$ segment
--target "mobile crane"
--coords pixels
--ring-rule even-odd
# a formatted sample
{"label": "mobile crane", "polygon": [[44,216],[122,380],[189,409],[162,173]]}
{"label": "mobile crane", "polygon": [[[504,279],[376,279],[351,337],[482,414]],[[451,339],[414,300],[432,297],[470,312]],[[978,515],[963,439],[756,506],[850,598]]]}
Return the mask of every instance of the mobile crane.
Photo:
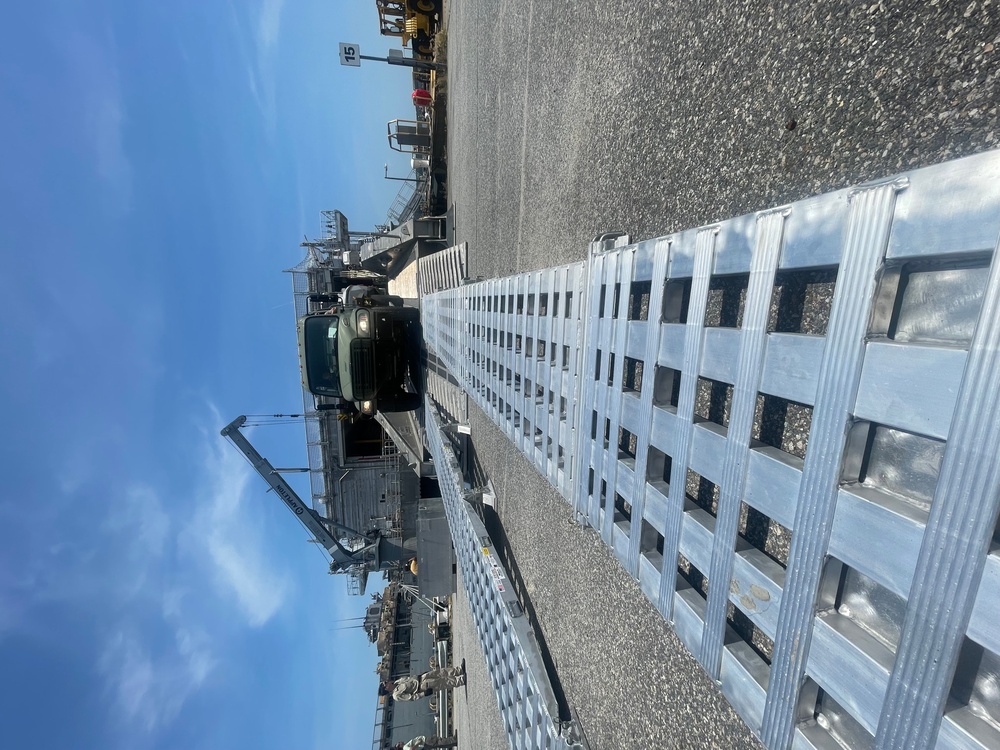
{"label": "mobile crane", "polygon": [[438,12],[440,4],[438,0],[376,0],[376,7],[379,17],[380,31],[381,35],[399,37],[403,47],[411,47],[414,58],[430,60],[434,57],[431,40],[436,30]]}
{"label": "mobile crane", "polygon": [[[242,453],[292,512],[306,527],[331,556],[330,573],[363,573],[373,570],[385,569],[398,566],[403,556],[402,544],[383,536],[377,531],[366,533],[359,532],[322,516],[304,503],[276,469],[260,455],[239,429],[247,422],[247,416],[240,416],[220,431],[221,435],[229,439]],[[328,525],[343,532],[352,539],[362,542],[357,549],[349,549],[329,530]]]}

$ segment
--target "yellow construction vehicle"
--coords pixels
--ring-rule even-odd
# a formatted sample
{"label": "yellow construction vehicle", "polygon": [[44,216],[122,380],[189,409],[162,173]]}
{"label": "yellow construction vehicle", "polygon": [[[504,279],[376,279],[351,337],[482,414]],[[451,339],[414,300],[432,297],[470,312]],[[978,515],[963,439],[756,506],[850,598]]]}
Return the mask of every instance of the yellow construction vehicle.
{"label": "yellow construction vehicle", "polygon": [[409,47],[416,58],[429,60],[433,58],[432,39],[437,27],[437,18],[441,0],[376,0],[376,7],[379,15],[380,33],[386,36],[393,36],[401,38],[403,47]]}

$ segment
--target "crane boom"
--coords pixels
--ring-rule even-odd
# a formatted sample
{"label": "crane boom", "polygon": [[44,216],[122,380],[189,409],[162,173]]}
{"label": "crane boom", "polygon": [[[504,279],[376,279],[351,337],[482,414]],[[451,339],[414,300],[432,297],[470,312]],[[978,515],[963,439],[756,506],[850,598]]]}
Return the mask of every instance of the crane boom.
{"label": "crane boom", "polygon": [[[255,469],[265,480],[286,505],[310,531],[318,542],[328,551],[332,559],[331,572],[345,570],[352,566],[367,563],[378,546],[378,540],[369,539],[359,532],[352,533],[365,539],[369,544],[357,550],[347,550],[325,525],[327,521],[314,510],[306,505],[285,480],[266,459],[261,456],[239,429],[247,422],[246,416],[240,416],[220,431],[221,435],[228,438],[244,455]],[[338,524],[333,525],[352,531]]]}

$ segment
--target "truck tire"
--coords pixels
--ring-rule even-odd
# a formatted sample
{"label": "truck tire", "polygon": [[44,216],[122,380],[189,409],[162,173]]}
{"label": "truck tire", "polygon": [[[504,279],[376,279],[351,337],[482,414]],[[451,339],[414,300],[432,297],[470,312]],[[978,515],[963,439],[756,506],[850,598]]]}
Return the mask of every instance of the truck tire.
{"label": "truck tire", "polygon": [[433,26],[434,17],[438,10],[439,4],[438,0],[406,0],[405,4],[407,8],[411,13],[425,15]]}

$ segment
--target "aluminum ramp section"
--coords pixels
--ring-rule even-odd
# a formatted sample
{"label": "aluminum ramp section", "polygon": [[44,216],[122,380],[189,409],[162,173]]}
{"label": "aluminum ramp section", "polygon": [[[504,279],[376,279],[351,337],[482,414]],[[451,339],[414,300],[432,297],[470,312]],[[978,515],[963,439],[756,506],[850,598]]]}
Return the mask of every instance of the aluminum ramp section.
{"label": "aluminum ramp section", "polygon": [[[487,281],[432,295],[424,302],[425,326],[457,380],[608,545],[768,748],[1000,748],[1000,462],[1000,310],[996,249],[1000,227],[1000,153],[990,152],[649,241],[596,243],[586,264]],[[557,353],[568,345],[572,363]]]}
{"label": "aluminum ramp section", "polygon": [[468,248],[467,243],[461,243],[429,255],[418,257],[418,287],[421,296],[458,286],[468,277]]}
{"label": "aluminum ramp section", "polygon": [[468,397],[464,389],[454,383],[446,372],[438,372],[432,354],[428,358],[426,373],[426,390],[442,413],[442,417],[445,421],[466,424],[468,420]]}
{"label": "aluminum ramp section", "polygon": [[579,263],[511,278],[480,282],[422,298],[422,319],[426,343],[476,401],[565,496],[570,497],[570,458],[575,450],[578,411],[576,405],[581,363],[579,355],[584,339],[582,317],[586,263]]}
{"label": "aluminum ramp section", "polygon": [[457,560],[470,603],[473,617],[511,747],[517,750],[583,750],[587,747],[575,722],[560,722],[557,701],[546,672],[536,640],[484,525],[465,499],[462,475],[452,448],[445,443],[433,403],[428,397],[425,408],[427,438],[438,474],[438,480],[451,530]]}

